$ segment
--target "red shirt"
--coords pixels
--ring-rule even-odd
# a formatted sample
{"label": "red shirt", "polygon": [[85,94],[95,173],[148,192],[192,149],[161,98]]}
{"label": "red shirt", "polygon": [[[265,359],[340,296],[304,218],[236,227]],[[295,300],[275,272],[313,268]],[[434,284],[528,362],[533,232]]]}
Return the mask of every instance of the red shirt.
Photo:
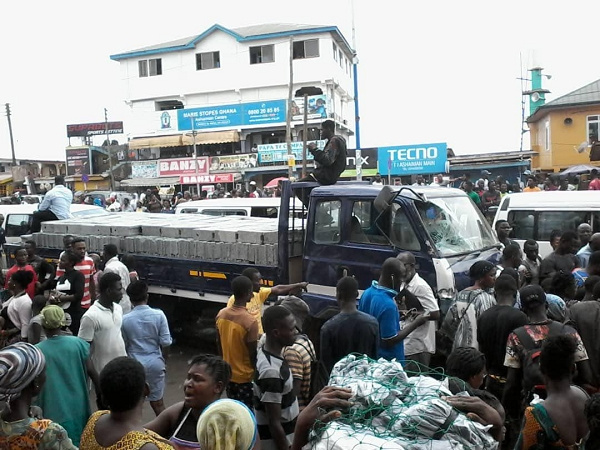
{"label": "red shirt", "polygon": [[23,267],[20,267],[16,264],[8,270],[6,274],[5,289],[8,289],[8,283],[12,275],[18,271],[21,270],[32,272],[33,276],[34,276],[32,282],[26,287],[26,291],[30,298],[33,299],[35,295],[35,286],[38,280],[37,274],[31,265],[28,264]]}
{"label": "red shirt", "polygon": [[588,190],[600,190],[600,179],[598,178],[596,178],[590,182],[588,188]]}
{"label": "red shirt", "polygon": [[[84,287],[84,293],[82,298],[81,303],[82,308],[87,309],[91,306],[92,301],[90,291],[90,281],[95,271],[94,261],[88,256],[85,256],[83,260],[74,266],[74,269],[82,272],[85,278]],[[57,267],[56,274],[56,278],[58,278],[64,274],[64,270]]]}

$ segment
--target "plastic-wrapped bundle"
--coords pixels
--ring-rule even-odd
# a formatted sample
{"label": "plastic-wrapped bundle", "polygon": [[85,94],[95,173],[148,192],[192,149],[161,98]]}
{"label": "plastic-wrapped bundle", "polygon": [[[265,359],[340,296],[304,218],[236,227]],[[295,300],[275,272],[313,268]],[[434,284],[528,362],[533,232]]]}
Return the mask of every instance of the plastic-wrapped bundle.
{"label": "plastic-wrapped bundle", "polygon": [[336,363],[328,384],[351,388],[354,395],[350,400],[355,405],[337,421],[328,425],[313,439],[312,447],[321,450],[358,449],[454,450],[471,449],[497,450],[498,444],[487,431],[491,428],[472,421],[440,398],[451,395],[446,380],[440,381],[428,376],[408,377],[399,362],[383,360],[375,361],[365,356],[350,355]]}

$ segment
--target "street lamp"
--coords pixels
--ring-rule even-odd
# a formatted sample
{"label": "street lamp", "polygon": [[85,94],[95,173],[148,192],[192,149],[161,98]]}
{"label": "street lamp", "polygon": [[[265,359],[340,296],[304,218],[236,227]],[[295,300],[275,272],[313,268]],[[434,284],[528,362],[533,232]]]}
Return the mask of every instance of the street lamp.
{"label": "street lamp", "polygon": [[[194,161],[195,165],[196,187],[196,192],[199,198],[200,198],[200,188],[198,168],[198,157],[197,153],[196,138],[197,132],[193,127],[192,132],[193,139]],[[192,128],[193,126],[193,120],[192,122]]]}

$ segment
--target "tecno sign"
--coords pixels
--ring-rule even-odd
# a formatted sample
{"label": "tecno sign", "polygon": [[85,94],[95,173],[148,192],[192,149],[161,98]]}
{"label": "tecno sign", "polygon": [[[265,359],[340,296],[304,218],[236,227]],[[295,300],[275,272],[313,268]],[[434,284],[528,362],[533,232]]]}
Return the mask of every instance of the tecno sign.
{"label": "tecno sign", "polygon": [[208,175],[208,157],[197,157],[198,168],[196,172],[196,158],[181,158],[165,159],[159,160],[159,177],[171,176],[192,175]]}
{"label": "tecno sign", "polygon": [[436,143],[434,144],[426,144],[386,147],[380,147],[378,151],[378,162],[379,172],[383,175],[404,175],[446,172],[447,152],[447,147],[446,143]]}

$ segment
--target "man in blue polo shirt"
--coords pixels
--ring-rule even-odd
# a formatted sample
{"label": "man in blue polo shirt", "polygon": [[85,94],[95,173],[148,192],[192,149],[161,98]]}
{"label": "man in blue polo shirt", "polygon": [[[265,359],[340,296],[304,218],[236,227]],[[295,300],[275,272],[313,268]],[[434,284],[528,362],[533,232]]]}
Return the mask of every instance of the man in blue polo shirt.
{"label": "man in blue polo shirt", "polygon": [[405,281],[406,271],[402,262],[395,258],[388,258],[383,264],[379,281],[373,281],[371,287],[364,291],[359,303],[359,310],[376,318],[379,324],[380,341],[378,351],[378,356],[389,360],[395,359],[400,362],[404,362],[404,347],[403,342],[404,338],[417,328],[429,320],[428,315],[422,314],[409,323],[401,331],[399,313],[395,298],[402,289]]}

